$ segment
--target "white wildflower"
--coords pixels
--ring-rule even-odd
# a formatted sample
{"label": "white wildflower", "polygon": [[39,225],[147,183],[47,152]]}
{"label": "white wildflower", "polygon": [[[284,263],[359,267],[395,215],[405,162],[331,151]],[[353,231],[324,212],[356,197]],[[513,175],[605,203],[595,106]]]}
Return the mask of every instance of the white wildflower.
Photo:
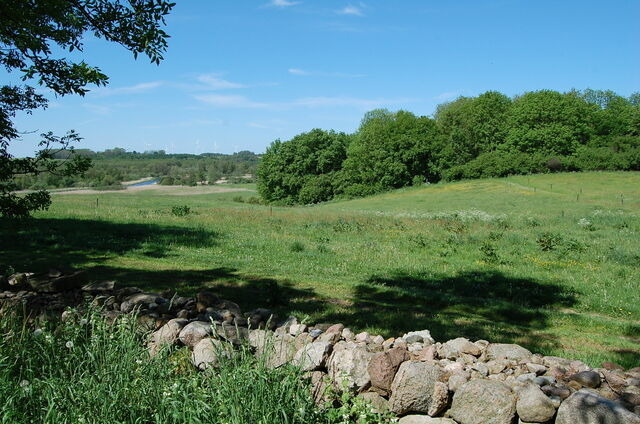
{"label": "white wildflower", "polygon": [[37,338],[43,335],[43,330],[39,328],[38,328],[34,330],[33,335],[33,336]]}
{"label": "white wildflower", "polygon": [[65,345],[68,349],[72,349],[74,346],[73,342],[71,341],[67,341],[65,344]]}

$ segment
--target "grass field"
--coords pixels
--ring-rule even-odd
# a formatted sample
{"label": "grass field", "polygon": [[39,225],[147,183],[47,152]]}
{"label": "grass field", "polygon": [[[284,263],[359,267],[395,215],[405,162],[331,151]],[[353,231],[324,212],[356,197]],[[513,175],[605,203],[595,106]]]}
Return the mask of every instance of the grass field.
{"label": "grass field", "polygon": [[272,207],[237,201],[257,196],[252,191],[184,195],[156,192],[55,195],[53,206],[19,229],[12,223],[0,222],[2,263],[21,271],[41,270],[55,264],[86,269],[97,279],[113,279],[149,290],[175,288],[186,294],[211,286],[246,309],[269,306],[282,314],[308,315],[312,322],[343,322],[355,329],[391,336],[409,330],[430,329],[437,341],[461,336],[522,344],[537,352],[581,359],[595,366],[607,359],[628,366],[640,366],[640,173],[579,173],[514,177],[441,184],[401,190],[373,197],[298,208]]}

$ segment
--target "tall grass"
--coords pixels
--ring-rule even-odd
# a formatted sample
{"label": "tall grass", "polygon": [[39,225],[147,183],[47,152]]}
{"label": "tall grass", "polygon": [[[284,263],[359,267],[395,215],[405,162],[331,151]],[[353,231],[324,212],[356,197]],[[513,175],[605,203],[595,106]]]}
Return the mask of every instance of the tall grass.
{"label": "tall grass", "polygon": [[127,316],[110,324],[94,312],[56,325],[49,323],[37,328],[15,314],[4,316],[0,321],[0,423],[142,423],[202,423],[255,424],[335,423],[342,422],[344,414],[315,408],[308,385],[298,369],[291,367],[269,369],[245,349],[225,360],[221,360],[218,369],[196,373],[189,362],[189,351],[185,348],[177,350],[164,350],[151,359],[143,344],[144,336],[135,326],[135,319]]}

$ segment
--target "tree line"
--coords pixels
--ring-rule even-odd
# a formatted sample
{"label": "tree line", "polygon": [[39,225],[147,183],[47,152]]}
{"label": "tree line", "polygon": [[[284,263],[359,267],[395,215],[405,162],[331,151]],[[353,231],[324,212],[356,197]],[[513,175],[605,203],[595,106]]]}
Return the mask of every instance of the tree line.
{"label": "tree line", "polygon": [[224,154],[208,153],[199,155],[189,154],[167,154],[163,151],[129,152],[121,148],[116,148],[97,153],[87,149],[76,149],[72,151],[60,151],[52,155],[54,160],[62,162],[76,156],[81,156],[91,159],[93,165],[82,174],[68,175],[53,173],[27,174],[15,176],[15,183],[19,189],[39,190],[49,188],[74,187],[116,188],[123,182],[148,177],[157,178],[163,185],[183,185],[212,184],[224,177],[229,182],[247,182],[252,180],[242,177],[246,175],[255,175],[259,156],[250,151],[243,151],[228,155]]}
{"label": "tree line", "polygon": [[407,186],[431,182],[560,171],[603,170],[640,170],[640,92],[625,97],[608,90],[589,90],[562,92],[550,90],[531,91],[511,98],[497,91],[489,91],[475,97],[461,97],[438,106],[433,117],[421,116],[402,110],[395,112],[380,108],[366,113],[357,131],[352,134],[316,129],[297,135],[290,140],[273,142],[263,156],[257,172],[259,193],[265,201],[286,204],[307,204],[325,201],[338,197],[358,197]]}

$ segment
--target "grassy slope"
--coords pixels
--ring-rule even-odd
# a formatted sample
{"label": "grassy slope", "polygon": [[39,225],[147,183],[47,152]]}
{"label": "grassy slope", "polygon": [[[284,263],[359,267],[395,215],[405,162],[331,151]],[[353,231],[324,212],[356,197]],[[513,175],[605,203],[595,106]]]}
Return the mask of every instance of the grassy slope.
{"label": "grassy slope", "polygon": [[[95,196],[56,196],[52,210],[39,214],[27,230],[15,231],[3,226],[0,234],[9,241],[5,260],[19,269],[37,269],[56,263],[93,269],[94,275],[156,290],[175,286],[185,292],[212,285],[245,308],[269,305],[279,311],[310,315],[313,321],[342,321],[355,328],[393,336],[404,330],[430,328],[438,341],[461,336],[524,344],[535,351],[583,359],[595,365],[599,360],[614,360],[628,366],[640,364],[640,173],[585,173],[530,176],[453,183],[406,189],[364,199],[329,203],[311,207],[277,208],[233,202],[232,198],[255,196],[250,192],[171,197],[147,192],[134,196],[116,193],[100,195],[100,209],[95,209]],[[188,205],[196,212],[185,217],[174,217],[169,210],[176,205]]]}

